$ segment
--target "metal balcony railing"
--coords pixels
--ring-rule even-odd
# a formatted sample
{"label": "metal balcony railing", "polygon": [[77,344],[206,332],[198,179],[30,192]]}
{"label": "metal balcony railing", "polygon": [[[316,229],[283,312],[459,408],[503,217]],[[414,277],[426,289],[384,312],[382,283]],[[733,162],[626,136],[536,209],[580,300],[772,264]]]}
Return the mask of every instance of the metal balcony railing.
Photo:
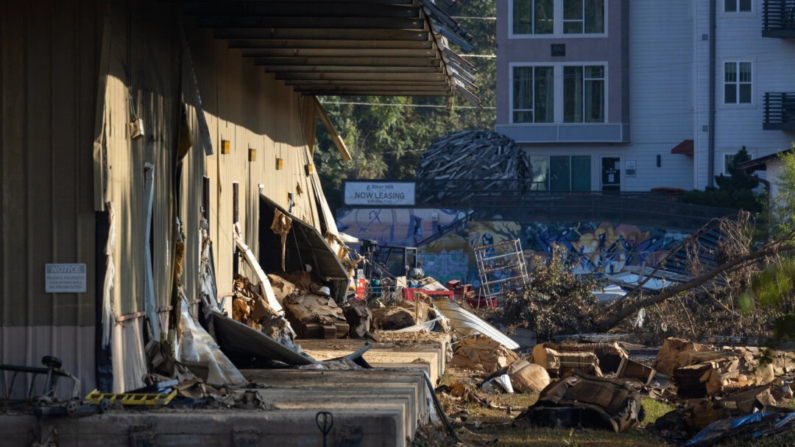
{"label": "metal balcony railing", "polygon": [[795,92],[766,92],[764,99],[764,117],[763,130],[791,130],[795,131]]}
{"label": "metal balcony railing", "polygon": [[763,37],[784,38],[795,38],[795,0],[763,0],[763,29],[762,33]]}

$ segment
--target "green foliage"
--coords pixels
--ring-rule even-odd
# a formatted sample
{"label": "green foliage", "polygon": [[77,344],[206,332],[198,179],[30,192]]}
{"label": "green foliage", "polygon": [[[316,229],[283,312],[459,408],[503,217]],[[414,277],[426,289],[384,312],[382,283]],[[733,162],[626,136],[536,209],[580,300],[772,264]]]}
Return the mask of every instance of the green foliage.
{"label": "green foliage", "polygon": [[598,298],[591,292],[599,287],[593,275],[576,275],[569,273],[560,256],[554,254],[548,262],[534,262],[530,274],[532,281],[531,287],[522,293],[511,293],[507,294],[500,313],[496,316],[497,321],[512,330],[517,327],[526,327],[536,331],[539,340],[548,340],[555,335],[583,333],[595,327],[597,318],[602,316]]}
{"label": "green foliage", "polygon": [[768,215],[770,220],[771,234],[774,237],[790,233],[795,231],[795,143],[792,144],[793,152],[785,153],[780,156],[782,165],[777,179],[770,179],[770,181],[775,182],[777,189],[776,197],[772,199],[768,207]]}
{"label": "green foliage", "polygon": [[755,213],[762,212],[764,200],[752,191],[758,186],[758,182],[745,174],[742,170],[738,169],[736,165],[752,159],[744,147],[733,158],[728,167],[728,176],[721,174],[715,177],[715,182],[718,188],[708,187],[703,191],[695,190],[685,193],[682,202],[705,206],[740,209]]}
{"label": "green foliage", "polygon": [[[320,97],[331,120],[348,147],[353,159],[347,163],[343,162],[324,126],[318,120],[317,144],[315,155],[315,163],[330,207],[334,210],[341,205],[341,185],[343,179],[413,179],[422,152],[436,139],[449,133],[462,130],[494,129],[495,120],[496,58],[468,58],[476,68],[479,89],[476,93],[480,98],[484,109],[474,108],[460,96],[456,96],[453,110],[447,110],[447,97]],[[496,20],[469,19],[465,17],[496,17],[496,3],[492,0],[468,0],[451,7],[442,2],[437,4],[452,16],[461,17],[458,24],[473,36],[473,54],[495,54],[496,47],[495,32]],[[388,103],[396,106],[341,104],[332,103]],[[466,53],[453,49],[466,58]]]}

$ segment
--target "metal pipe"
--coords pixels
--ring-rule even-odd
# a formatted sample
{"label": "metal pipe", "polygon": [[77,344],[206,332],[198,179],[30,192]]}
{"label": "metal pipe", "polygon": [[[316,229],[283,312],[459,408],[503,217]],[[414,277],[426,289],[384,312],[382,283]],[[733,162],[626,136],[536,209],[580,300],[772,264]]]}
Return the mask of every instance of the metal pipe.
{"label": "metal pipe", "polygon": [[709,25],[710,29],[709,38],[709,111],[708,134],[708,186],[713,188],[714,184],[715,160],[715,140],[716,84],[716,0],[710,0],[710,10]]}

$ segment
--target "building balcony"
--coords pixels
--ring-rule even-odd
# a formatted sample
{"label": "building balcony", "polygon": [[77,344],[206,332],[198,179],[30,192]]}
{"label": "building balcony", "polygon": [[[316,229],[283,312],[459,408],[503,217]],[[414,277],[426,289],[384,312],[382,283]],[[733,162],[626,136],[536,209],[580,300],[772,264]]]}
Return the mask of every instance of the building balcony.
{"label": "building balcony", "polygon": [[767,92],[764,98],[764,119],[763,130],[780,130],[795,131],[795,92],[784,93],[782,92]]}
{"label": "building balcony", "polygon": [[762,36],[774,38],[795,38],[795,0],[763,0],[763,25]]}

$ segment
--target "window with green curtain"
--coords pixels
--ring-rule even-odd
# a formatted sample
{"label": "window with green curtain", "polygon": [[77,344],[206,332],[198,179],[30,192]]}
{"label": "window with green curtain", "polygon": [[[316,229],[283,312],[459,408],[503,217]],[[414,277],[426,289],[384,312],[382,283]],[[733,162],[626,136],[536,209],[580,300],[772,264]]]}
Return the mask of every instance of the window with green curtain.
{"label": "window with green curtain", "polygon": [[535,106],[534,110],[536,123],[550,123],[554,121],[554,81],[553,77],[554,67],[535,67],[535,81],[534,86]]}
{"label": "window with green curtain", "polygon": [[564,122],[571,123],[583,122],[583,67],[579,66],[568,66],[563,67],[564,75],[564,96],[563,100],[564,110]]}
{"label": "window with green curtain", "polygon": [[513,11],[512,9],[513,21],[512,25],[513,34],[552,34],[554,29],[554,0],[513,0]]}
{"label": "window with green curtain", "polygon": [[534,34],[552,34],[554,30],[554,0],[534,0]]}
{"label": "window with green curtain", "polygon": [[513,34],[532,34],[532,21],[531,0],[513,0]]}
{"label": "window with green curtain", "polygon": [[600,66],[586,66],[584,80],[584,100],[585,122],[605,122],[605,92],[604,67]]}
{"label": "window with green curtain", "polygon": [[513,67],[513,123],[533,123],[533,67]]}
{"label": "window with green curtain", "polygon": [[570,191],[570,157],[566,156],[552,156],[550,159],[550,191]]}
{"label": "window with green curtain", "polygon": [[571,191],[591,191],[591,156],[571,156]]}
{"label": "window with green curtain", "polygon": [[585,0],[584,9],[584,26],[586,34],[600,34],[605,32],[604,28],[605,24],[604,0]]}

